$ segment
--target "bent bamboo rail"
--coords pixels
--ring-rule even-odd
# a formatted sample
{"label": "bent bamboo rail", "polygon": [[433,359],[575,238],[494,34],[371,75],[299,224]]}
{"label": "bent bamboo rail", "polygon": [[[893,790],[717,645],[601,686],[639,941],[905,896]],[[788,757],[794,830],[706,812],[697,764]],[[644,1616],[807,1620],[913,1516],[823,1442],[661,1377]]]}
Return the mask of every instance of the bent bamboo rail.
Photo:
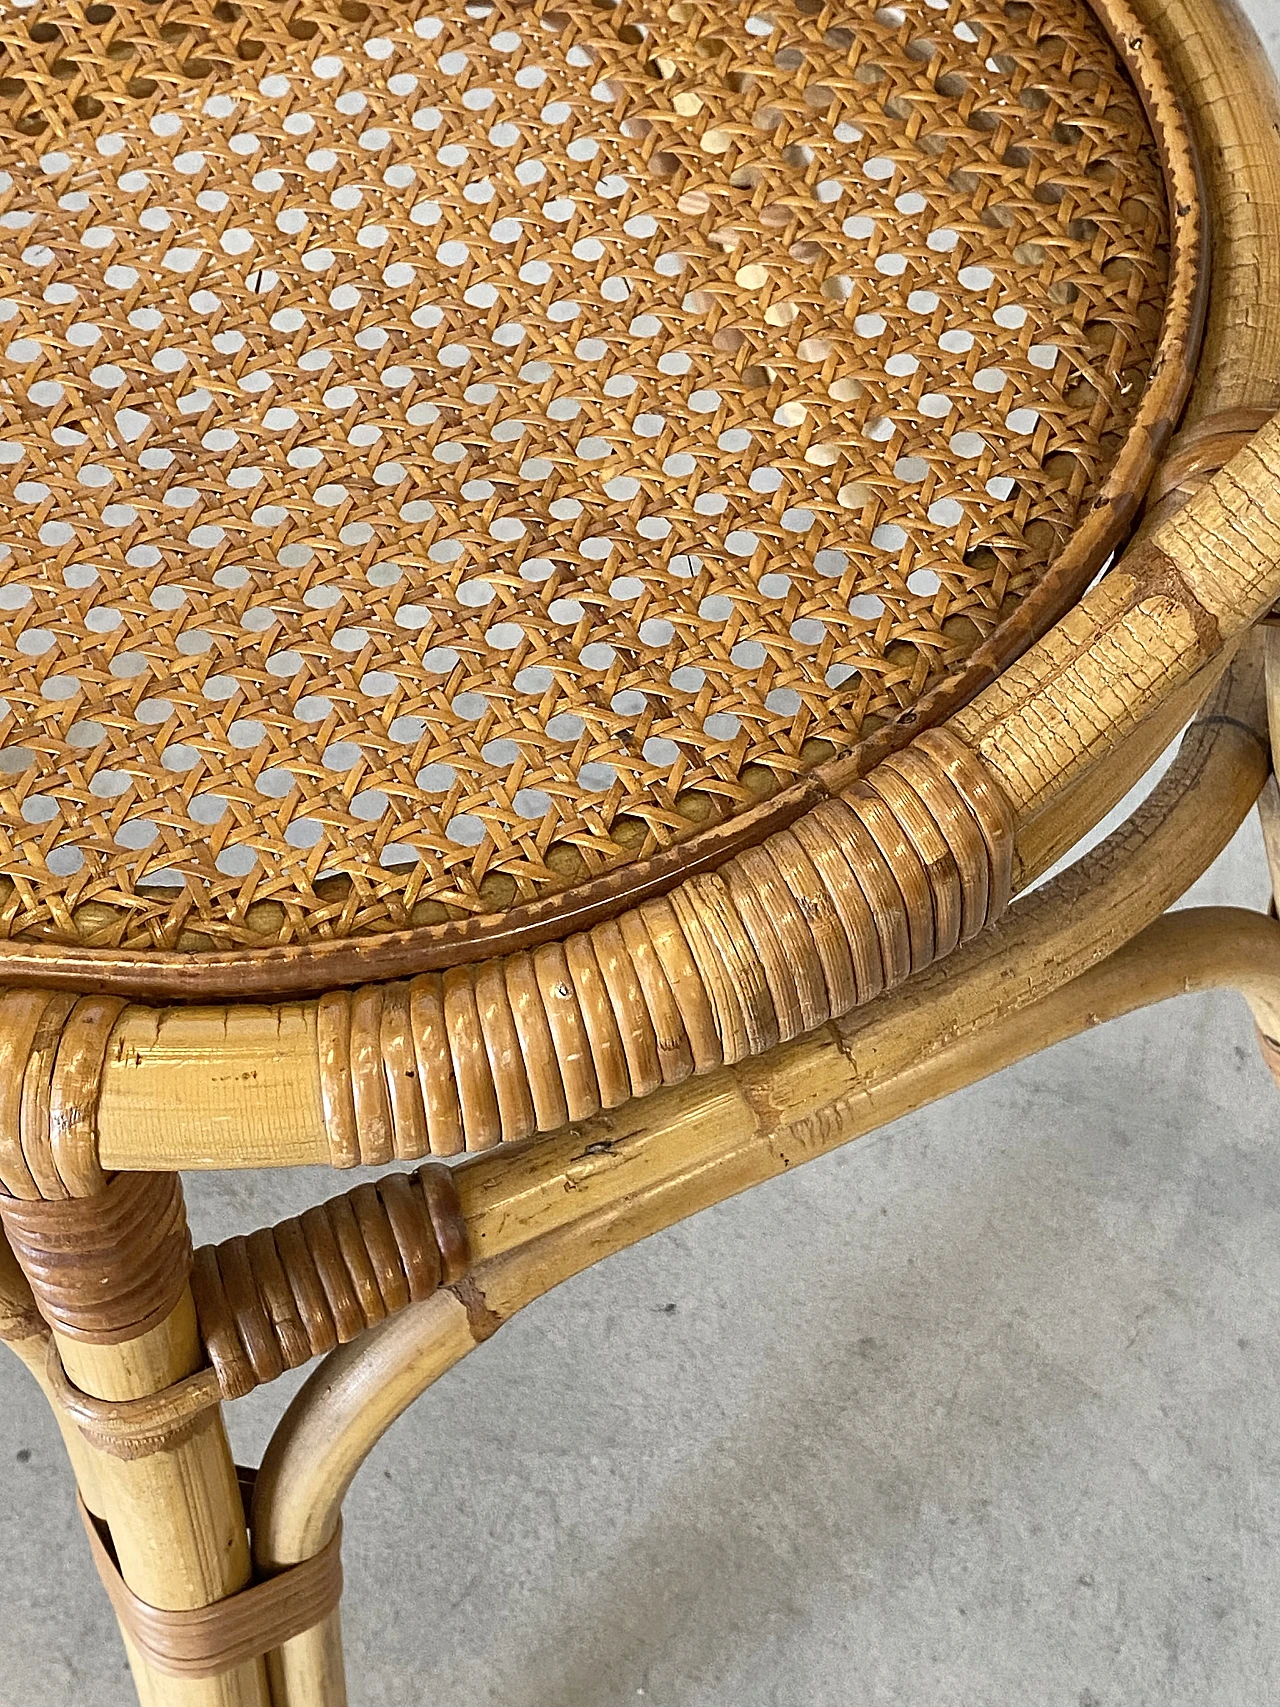
{"label": "bent bamboo rail", "polygon": [[[454,1171],[438,1161],[358,1187],[279,1224],[197,1251],[191,1280],[209,1367],[171,1391],[162,1407],[150,1402],[105,1414],[54,1370],[60,1397],[91,1437],[136,1453],[220,1398],[237,1398],[467,1275],[475,1249],[493,1250],[495,1213],[505,1219],[511,1184],[527,1161],[507,1151]],[[1091,964],[1134,932],[1202,870],[1255,797],[1267,769],[1261,635],[1216,696],[1211,710],[1189,732],[1173,771],[1123,830],[1046,892],[1016,906],[1005,928],[986,934],[949,969],[934,968],[905,989],[846,1018],[835,1030],[845,1054],[862,1062],[868,1085],[932,1053],[940,1040],[991,1022]],[[756,1077],[787,1087],[812,1064],[811,1092],[821,1098],[827,1085],[822,1056],[782,1050],[758,1063]],[[39,1247],[25,1248],[47,1217],[48,1206],[7,1203],[3,1208],[7,1231],[45,1271]],[[145,1200],[159,1208],[166,1175],[113,1175],[121,1213],[137,1199],[122,1183],[151,1181]],[[557,1215],[574,1180],[548,1177],[539,1151],[531,1165]],[[59,1292],[55,1316],[88,1309],[97,1325],[96,1293],[86,1301]],[[617,1121],[646,1124],[645,1106],[639,1105]],[[582,1139],[572,1129],[563,1136],[572,1157]],[[1020,982],[1010,991],[1009,969],[1019,963]],[[699,1106],[698,1087],[692,1084],[690,1107]],[[705,1081],[712,1096],[721,1074]]]}
{"label": "bent bamboo rail", "polygon": [[[1104,1017],[1188,989],[1245,980],[1262,1029],[1280,1029],[1280,980],[1264,959],[1280,945],[1280,929],[1259,915],[1175,914],[1159,921],[1127,949],[1124,940],[1190,885],[1234,832],[1268,774],[1261,645],[1252,642],[1161,783],[1130,821],[1069,871],[1015,905],[1003,922],[943,964],[842,1022],[758,1061],[680,1086],[520,1152],[474,1157],[455,1173],[478,1265],[464,1284],[440,1291],[328,1356],[291,1406],[265,1458],[255,1506],[255,1558],[267,1571],[307,1557],[325,1543],[346,1487],[370,1446],[415,1397],[533,1296],[626,1243],[870,1130]],[[273,1692],[283,1704],[344,1701],[338,1614],[268,1657]],[[1208,954],[1214,920],[1232,927]]]}
{"label": "bent bamboo rail", "polygon": [[[317,1553],[333,1532],[346,1490],[370,1450],[394,1420],[441,1375],[527,1304],[588,1266],[650,1234],[1092,1026],[1177,995],[1228,987],[1243,993],[1263,1028],[1280,1022],[1280,923],[1263,915],[1228,907],[1168,913],[1098,964],[1000,1023],[970,1030],[870,1091],[850,1068],[843,1091],[823,1107],[788,1121],[782,1104],[749,1111],[718,1098],[714,1118],[698,1123],[693,1141],[683,1110],[621,1140],[608,1133],[604,1118],[581,1134],[572,1167],[578,1191],[558,1196],[571,1206],[522,1243],[494,1242],[498,1252],[475,1269],[466,1287],[441,1292],[329,1355],[293,1400],[271,1443],[258,1481],[254,1512],[255,1555],[261,1568],[277,1568]],[[275,1698],[285,1707],[312,1701],[340,1702],[340,1644],[336,1612],[324,1624],[295,1638],[268,1660]]]}

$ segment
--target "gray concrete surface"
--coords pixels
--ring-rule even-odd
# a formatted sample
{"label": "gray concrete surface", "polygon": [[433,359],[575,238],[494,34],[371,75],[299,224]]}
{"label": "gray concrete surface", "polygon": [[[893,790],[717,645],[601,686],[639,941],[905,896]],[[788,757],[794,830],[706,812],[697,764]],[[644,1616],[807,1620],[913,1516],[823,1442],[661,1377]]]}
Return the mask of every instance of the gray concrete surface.
{"label": "gray concrete surface", "polygon": [[[1243,1005],[1225,997],[1185,1000],[1081,1038],[616,1258],[531,1309],[427,1396],[374,1454],[347,1502],[345,1631],[356,1707],[1064,1707],[1263,1707],[1280,1696],[1280,1099],[1254,1053]],[[0,1702],[5,1707],[122,1707],[133,1699],[119,1642],[72,1513],[60,1443],[24,1371],[0,1361]],[[274,1180],[226,1175],[193,1180],[189,1197],[197,1238],[216,1238],[289,1212],[334,1188],[319,1172]],[[1260,906],[1265,895],[1260,844],[1250,823],[1191,898]],[[256,1461],[285,1385],[241,1405],[232,1416],[238,1455]],[[1280,0],[1252,0],[1251,10],[1280,58]]]}

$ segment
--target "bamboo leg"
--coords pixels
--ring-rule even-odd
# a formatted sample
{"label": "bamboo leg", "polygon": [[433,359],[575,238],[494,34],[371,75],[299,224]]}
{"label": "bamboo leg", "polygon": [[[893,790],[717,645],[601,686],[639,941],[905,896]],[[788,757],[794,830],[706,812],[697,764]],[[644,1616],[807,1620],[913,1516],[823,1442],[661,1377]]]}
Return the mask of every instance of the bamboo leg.
{"label": "bamboo leg", "polygon": [[[172,1182],[116,1176],[99,1198],[46,1203],[6,1201],[4,1209],[13,1250],[0,1250],[0,1313],[17,1326],[16,1347],[43,1383],[47,1334],[32,1329],[28,1305],[36,1293],[70,1380],[91,1395],[108,1400],[131,1399],[159,1391],[202,1366],[203,1352],[184,1266],[190,1249]],[[87,1504],[108,1523],[124,1581],[152,1606],[179,1611],[207,1606],[246,1585],[251,1570],[242,1503],[220,1410],[205,1412],[188,1438],[133,1461],[117,1457],[64,1428]],[[214,1678],[174,1678],[155,1669],[125,1641],[142,1707],[270,1707],[264,1661],[249,1662]],[[131,1224],[120,1218],[121,1205],[133,1207]]]}
{"label": "bamboo leg", "polygon": [[[255,1564],[264,1572],[311,1557],[326,1544],[336,1526],[347,1487],[374,1443],[414,1400],[486,1336],[487,1321],[465,1306],[455,1291],[448,1288],[386,1320],[391,1337],[379,1337],[379,1352],[371,1359],[343,1359],[339,1351],[326,1358],[303,1390],[308,1393],[324,1371],[334,1390],[332,1404],[317,1407],[295,1398],[267,1449],[255,1492],[253,1527]],[[297,1636],[267,1657],[274,1707],[346,1707],[339,1612],[335,1610],[322,1624]],[[364,1427],[351,1429],[348,1418],[364,1415]]]}
{"label": "bamboo leg", "polygon": [[[89,1448],[102,1514],[108,1522],[125,1581],[144,1601],[175,1610],[206,1605],[244,1587],[250,1576],[250,1564],[241,1501],[220,1409],[203,1417],[192,1438],[176,1447],[128,1462]],[[169,1319],[141,1338],[113,1346],[97,1346],[55,1335],[69,1376],[80,1388],[101,1398],[124,1399],[155,1392],[199,1368],[202,1361],[191,1295],[187,1290]],[[129,1658],[142,1707],[269,1707],[263,1663],[253,1661],[214,1679],[179,1679],[157,1673],[132,1650]]]}

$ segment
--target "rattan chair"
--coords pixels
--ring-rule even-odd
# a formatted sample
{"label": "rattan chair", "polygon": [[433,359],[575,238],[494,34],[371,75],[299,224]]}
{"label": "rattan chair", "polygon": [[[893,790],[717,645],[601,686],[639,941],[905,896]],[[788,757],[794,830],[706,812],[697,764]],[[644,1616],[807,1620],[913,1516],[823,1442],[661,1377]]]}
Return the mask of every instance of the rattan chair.
{"label": "rattan chair", "polygon": [[[334,1707],[345,1699],[338,1629],[340,1498],[372,1444],[419,1392],[532,1298],[602,1256],[1105,1017],[1187,989],[1230,984],[1248,995],[1271,1063],[1280,1049],[1280,924],[1229,910],[1165,913],[1271,784],[1266,700],[1280,707],[1268,611],[1280,592],[1280,215],[1278,110],[1260,49],[1222,0],[895,0],[894,4],[386,3],[382,0],[10,0],[0,21],[0,506],[0,1331],[47,1390],[74,1465],[87,1532],[145,1703]],[[281,1224],[191,1254],[179,1170],[414,1162]],[[319,1356],[254,1478],[233,1468],[219,1405]],[[1012,901],[1102,818],[1188,721],[1176,764],[1127,827],[1029,897]]]}

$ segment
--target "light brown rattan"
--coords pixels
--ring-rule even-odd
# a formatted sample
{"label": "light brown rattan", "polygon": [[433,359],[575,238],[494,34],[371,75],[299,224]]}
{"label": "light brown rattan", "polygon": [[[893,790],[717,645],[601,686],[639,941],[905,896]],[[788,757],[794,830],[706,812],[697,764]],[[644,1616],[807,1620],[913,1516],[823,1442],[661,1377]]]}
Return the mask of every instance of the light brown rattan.
{"label": "light brown rattan", "polygon": [[64,1336],[91,1344],[113,1345],[137,1338],[169,1317],[185,1289],[192,1256],[180,1182],[173,1173],[120,1173],[96,1196],[53,1202],[26,1202],[0,1193],[0,1227],[33,1287],[42,1315]]}
{"label": "light brown rattan", "polygon": [[246,1238],[236,1237],[196,1251],[191,1279],[204,1342],[223,1399],[238,1397],[342,1343],[347,1343],[385,1316],[462,1279],[471,1262],[452,1169],[430,1161],[410,1175],[393,1173]]}
{"label": "light brown rattan", "polygon": [[[108,1526],[91,1513],[81,1496],[77,1502],[93,1562],[132,1650],[142,1655],[150,1667],[166,1676],[190,1679],[216,1677],[309,1629],[337,1607],[342,1594],[341,1527],[337,1525],[327,1545],[305,1563],[251,1584],[233,1595],[204,1608],[175,1611],[152,1605],[130,1591],[120,1570]],[[247,1514],[250,1506],[256,1471],[236,1469]]]}
{"label": "light brown rattan", "polygon": [[[942,727],[885,759],[869,777],[713,871],[694,875],[664,895],[558,942],[416,978],[329,991],[314,1006],[317,1086],[331,1161],[339,1167],[482,1149],[576,1122],[689,1076],[742,1061],[842,1015],[952,951],[1001,915],[1012,894],[1015,824],[1010,802],[987,764]],[[112,1030],[129,1006],[122,998],[19,989],[0,999],[0,1031],[12,1029],[10,1087],[0,1099],[0,1190],[17,1199],[91,1197],[106,1184],[99,1157],[98,1120],[103,1070],[128,1049]],[[1167,577],[1169,561],[1150,547]]]}
{"label": "light brown rattan", "polygon": [[[1188,361],[1188,252],[1181,253],[1182,312],[1167,320],[1170,229],[1159,152],[1127,73],[1083,0],[919,0],[846,18],[802,0],[774,7],[254,5],[133,1],[7,13],[0,255],[5,541],[0,634],[3,932],[12,939],[116,949],[230,950],[364,936],[502,913],[648,858],[756,807],[827,759],[846,758],[963,671],[980,643],[1016,651],[1116,543],[1180,394],[1168,371]],[[1147,41],[1126,48],[1146,84],[1159,76]]]}

